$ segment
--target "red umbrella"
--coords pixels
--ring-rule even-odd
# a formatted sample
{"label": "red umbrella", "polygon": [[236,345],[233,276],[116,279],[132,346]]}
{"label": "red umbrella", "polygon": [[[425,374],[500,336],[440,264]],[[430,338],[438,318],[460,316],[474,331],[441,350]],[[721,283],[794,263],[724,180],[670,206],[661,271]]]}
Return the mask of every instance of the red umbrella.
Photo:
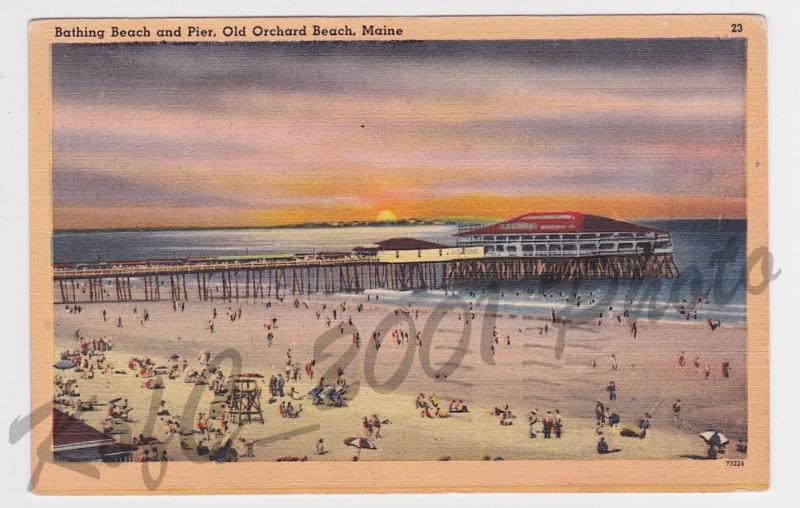
{"label": "red umbrella", "polygon": [[376,450],[377,448],[373,442],[369,439],[361,437],[352,437],[346,439],[342,442],[347,446],[357,447],[358,451],[357,455],[360,457],[360,451],[363,449],[367,449]]}

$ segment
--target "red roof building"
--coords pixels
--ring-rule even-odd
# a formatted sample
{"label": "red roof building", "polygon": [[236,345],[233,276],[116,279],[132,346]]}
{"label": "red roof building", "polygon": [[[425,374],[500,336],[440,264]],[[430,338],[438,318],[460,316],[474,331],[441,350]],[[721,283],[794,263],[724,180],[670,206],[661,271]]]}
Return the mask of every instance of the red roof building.
{"label": "red roof building", "polygon": [[533,212],[525,214],[507,221],[459,233],[458,236],[468,236],[492,234],[510,235],[523,234],[548,233],[615,233],[619,232],[650,233],[663,233],[664,231],[656,228],[578,212],[568,211],[564,212]]}
{"label": "red roof building", "polygon": [[565,211],[561,212],[533,212],[496,224],[462,230],[458,233],[459,245],[483,246],[485,257],[570,257],[672,253],[672,241],[669,233],[661,229],[579,212]]}
{"label": "red roof building", "polygon": [[55,460],[76,462],[91,461],[131,461],[133,451],[137,449],[131,445],[116,442],[113,438],[62,411],[53,408],[53,417],[52,441]]}

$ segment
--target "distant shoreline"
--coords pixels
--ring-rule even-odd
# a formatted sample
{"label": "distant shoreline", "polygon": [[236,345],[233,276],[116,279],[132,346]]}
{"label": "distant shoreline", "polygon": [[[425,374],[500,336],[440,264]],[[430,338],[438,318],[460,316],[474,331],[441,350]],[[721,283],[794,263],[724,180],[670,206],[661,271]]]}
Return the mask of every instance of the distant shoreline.
{"label": "distant shoreline", "polygon": [[[491,224],[501,219],[472,219],[466,218],[461,220],[449,219],[412,219],[393,221],[351,221],[347,222],[286,224],[270,226],[249,225],[245,226],[199,226],[177,227],[139,228],[62,229],[54,229],[53,234],[107,233],[144,232],[192,231],[237,230],[271,230],[294,229],[342,229],[360,227],[397,227],[420,226],[456,226],[460,224]],[[711,218],[680,218],[676,219],[664,218],[650,218],[646,219],[629,219],[636,222],[650,223],[655,222],[667,222],[714,221],[720,220],[724,222],[737,221],[746,222],[746,218],[727,218],[723,219]]]}

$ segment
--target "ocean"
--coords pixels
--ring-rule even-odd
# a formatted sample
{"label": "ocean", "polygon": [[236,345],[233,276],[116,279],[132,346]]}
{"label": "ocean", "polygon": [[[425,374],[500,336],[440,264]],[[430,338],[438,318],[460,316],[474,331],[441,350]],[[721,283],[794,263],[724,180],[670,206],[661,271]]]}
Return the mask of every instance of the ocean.
{"label": "ocean", "polygon": [[[679,312],[682,305],[693,318],[696,309],[698,320],[717,319],[723,322],[741,324],[745,321],[746,290],[743,283],[746,264],[746,222],[742,220],[673,220],[669,221],[639,221],[667,230],[672,234],[676,261],[681,276],[673,279],[599,280],[549,282],[540,280],[494,288],[483,288],[475,302],[478,307],[489,306],[503,312],[542,315],[554,308],[578,318],[590,318],[613,307],[615,313],[624,307],[644,319],[684,320],[686,315]],[[425,225],[421,226],[375,226],[328,228],[230,229],[143,231],[65,232],[53,234],[53,262],[65,262],[242,255],[251,254],[296,254],[329,251],[348,251],[354,247],[393,237],[410,237],[452,245],[458,227],[450,225]],[[374,291],[382,300],[400,305],[434,305],[448,296],[441,291],[420,291],[408,292]],[[455,291],[462,296],[469,293],[469,287]]]}

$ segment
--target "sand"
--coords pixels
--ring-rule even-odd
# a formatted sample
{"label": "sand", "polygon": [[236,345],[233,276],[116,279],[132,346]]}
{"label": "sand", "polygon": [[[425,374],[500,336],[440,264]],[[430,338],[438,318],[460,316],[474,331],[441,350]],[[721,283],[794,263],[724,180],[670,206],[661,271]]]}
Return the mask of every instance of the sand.
{"label": "sand", "polygon": [[[206,348],[215,356],[227,350],[240,358],[240,371],[268,375],[282,372],[288,348],[301,365],[316,357],[316,378],[286,384],[304,396],[328,370],[327,379],[334,380],[336,367],[342,367],[351,386],[346,408],[314,407],[308,398],[293,402],[304,406],[300,419],[279,418],[276,402],[269,405],[266,386],[261,401],[266,422],[231,426],[232,437],[256,440],[255,457],[239,460],[274,460],[284,456],[307,456],[309,460],[351,460],[356,450],[343,444],[346,437],[364,436],[360,419],[376,414],[385,421],[376,449],[361,452],[360,460],[433,460],[536,459],[547,458],[574,459],[600,458],[594,449],[598,439],[594,410],[596,401],[607,403],[621,418],[621,426],[636,429],[638,420],[646,411],[653,415],[646,439],[621,437],[618,429],[602,429],[608,443],[622,452],[600,457],[605,460],[632,458],[658,459],[705,456],[707,447],[696,434],[710,428],[721,430],[732,440],[725,457],[736,457],[735,440],[746,438],[745,328],[725,325],[712,333],[704,323],[638,319],[638,336],[634,339],[625,320],[555,326],[546,334],[538,334],[545,321],[542,317],[477,313],[466,334],[458,311],[436,315],[431,308],[414,307],[407,319],[394,308],[359,295],[314,296],[296,309],[291,298],[267,308],[264,302],[188,302],[184,312],[173,310],[171,302],[144,302],[83,304],[81,313],[69,313],[63,305],[56,305],[56,351],[78,348],[75,331],[88,338],[107,336],[113,339],[113,349],[105,356],[127,374],[97,374],[93,380],[79,379],[80,399],[104,402],[117,397],[128,397],[135,423],[130,424],[130,433],[114,436],[123,443],[142,432],[158,437],[171,460],[198,460],[193,450],[180,450],[178,435],[160,434],[159,417],[152,417],[162,397],[173,416],[186,413],[183,426],[190,427],[197,412],[209,413],[213,396],[207,386],[200,387],[164,377],[165,389],[149,391],[126,365],[130,356],[149,357],[161,366],[173,352],[188,358],[191,368],[198,365],[197,354]],[[464,400],[471,412],[432,419],[422,418],[413,401],[419,393]],[[528,438],[527,413],[535,408],[541,417],[548,411],[560,410],[564,430],[561,439]],[[426,337],[423,348],[415,347],[413,330],[409,343],[398,346],[385,330],[412,326]],[[516,417],[511,426],[501,426],[492,408],[508,404]],[[106,407],[77,413],[78,417],[99,429]],[[328,328],[324,317],[345,300],[348,309]],[[708,380],[691,364],[696,354],[713,369]],[[362,348],[355,350],[347,321],[351,317],[362,338]],[[278,318],[273,346],[267,348],[265,324]],[[375,329],[384,329],[382,346],[377,353],[369,339]],[[609,403],[606,386],[612,379],[617,385],[617,400]],[[732,364],[732,377],[723,379],[719,366],[724,359]],[[229,307],[242,310],[242,318],[232,322],[224,316]],[[679,398],[683,409],[679,421],[672,416],[671,405]],[[330,454],[315,455],[315,443],[322,437]],[[494,357],[489,350],[493,327],[500,338]],[[214,308],[218,311],[213,334],[206,329]],[[144,308],[149,312],[150,320],[142,327],[138,322]],[[686,367],[679,367],[676,357],[686,351]],[[617,356],[619,370],[611,371],[611,353]],[[340,337],[337,322],[344,319],[346,333]],[[220,367],[230,374],[232,361],[224,360]],[[156,422],[153,432],[145,431],[148,418]],[[124,328],[116,328],[116,317],[122,317]],[[74,371],[65,371],[63,377],[78,377]]]}

